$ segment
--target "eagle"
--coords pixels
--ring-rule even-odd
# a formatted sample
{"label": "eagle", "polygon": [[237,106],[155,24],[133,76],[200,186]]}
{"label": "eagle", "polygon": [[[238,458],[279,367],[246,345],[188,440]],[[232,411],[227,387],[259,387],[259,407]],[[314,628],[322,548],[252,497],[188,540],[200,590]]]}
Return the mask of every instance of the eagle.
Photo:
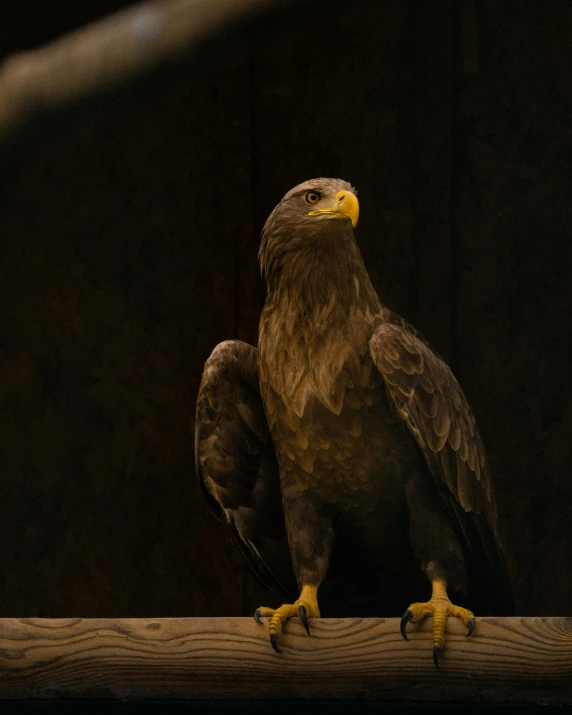
{"label": "eagle", "polygon": [[292,188],[272,211],[263,228],[258,261],[268,291],[260,319],[258,348],[234,339],[218,344],[204,365],[196,406],[195,459],[200,488],[212,513],[223,521],[258,580],[283,592],[286,603],[278,608],[258,607],[254,615],[259,624],[268,616],[270,644],[278,652],[286,621],[298,615],[309,635],[309,621],[321,615],[318,599],[329,615],[400,615],[411,596],[426,595],[406,608],[401,620],[401,633],[407,641],[407,624],[432,615],[433,660],[438,667],[448,616],[462,619],[470,636],[475,626],[473,607],[485,615],[508,615],[511,611],[511,596],[489,467],[475,419],[463,391],[450,369],[415,328],[382,304],[370,280],[354,234],[360,212],[355,188],[343,180],[317,177]]}

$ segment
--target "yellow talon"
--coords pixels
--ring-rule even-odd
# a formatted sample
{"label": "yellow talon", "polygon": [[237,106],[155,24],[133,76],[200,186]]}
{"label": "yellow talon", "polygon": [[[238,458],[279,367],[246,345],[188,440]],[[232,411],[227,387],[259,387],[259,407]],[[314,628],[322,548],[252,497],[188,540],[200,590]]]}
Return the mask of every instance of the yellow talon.
{"label": "yellow talon", "polygon": [[474,614],[467,609],[454,605],[448,597],[446,590],[446,582],[440,579],[432,580],[432,596],[428,602],[416,603],[411,604],[405,613],[401,621],[401,633],[407,641],[406,625],[409,621],[416,622],[428,616],[433,615],[433,660],[438,668],[438,661],[439,651],[444,649],[446,622],[448,616],[455,617],[461,619],[469,629],[468,636],[474,631]]}
{"label": "yellow talon", "polygon": [[265,616],[271,617],[269,629],[270,642],[275,651],[279,653],[278,642],[278,638],[288,620],[295,616],[299,616],[309,636],[310,633],[308,621],[308,617],[320,617],[319,609],[317,599],[317,586],[305,585],[302,589],[299,599],[294,604],[285,604],[276,609],[261,607],[256,610],[254,616],[259,623],[262,623],[261,618]]}

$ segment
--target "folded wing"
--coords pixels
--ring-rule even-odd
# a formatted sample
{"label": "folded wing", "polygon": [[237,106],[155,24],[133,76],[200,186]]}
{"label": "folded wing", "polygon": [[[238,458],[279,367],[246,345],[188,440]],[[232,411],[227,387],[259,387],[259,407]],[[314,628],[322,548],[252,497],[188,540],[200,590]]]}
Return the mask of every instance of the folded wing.
{"label": "folded wing", "polygon": [[494,611],[507,613],[510,609],[510,593],[503,553],[498,532],[497,513],[485,451],[471,410],[459,384],[449,368],[418,335],[411,331],[404,322],[400,324],[388,322],[379,326],[370,340],[370,354],[385,382],[388,394],[397,414],[402,418],[422,451],[430,472],[459,532],[468,548],[468,556],[481,581],[493,578],[495,583],[486,594],[487,602],[495,597]]}
{"label": "folded wing", "polygon": [[276,587],[287,596],[296,589],[288,548],[280,490],[279,474],[274,450],[259,391],[256,348],[240,341],[226,341],[217,346],[205,364],[197,401],[195,428],[195,463],[200,488],[210,510],[218,518],[225,521],[234,540],[256,577],[267,587]]}

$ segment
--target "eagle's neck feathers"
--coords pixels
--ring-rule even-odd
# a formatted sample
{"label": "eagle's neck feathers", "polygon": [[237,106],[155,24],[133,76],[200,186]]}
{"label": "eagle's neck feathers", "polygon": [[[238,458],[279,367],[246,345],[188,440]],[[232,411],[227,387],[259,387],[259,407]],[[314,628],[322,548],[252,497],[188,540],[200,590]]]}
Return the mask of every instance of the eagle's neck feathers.
{"label": "eagle's neck feathers", "polygon": [[352,233],[343,233],[329,241],[300,243],[278,257],[271,255],[265,270],[268,292],[260,324],[259,347],[260,370],[264,373],[264,379],[287,408],[300,417],[313,396],[335,414],[340,414],[347,388],[368,386],[371,376],[371,362],[368,352],[369,340],[384,311],[372,286],[360,253]]}

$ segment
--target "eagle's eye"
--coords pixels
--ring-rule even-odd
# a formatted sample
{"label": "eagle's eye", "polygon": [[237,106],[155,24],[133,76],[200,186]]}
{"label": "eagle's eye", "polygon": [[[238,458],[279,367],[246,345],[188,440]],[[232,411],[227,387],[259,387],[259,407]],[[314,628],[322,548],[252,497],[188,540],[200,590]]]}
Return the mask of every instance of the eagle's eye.
{"label": "eagle's eye", "polygon": [[319,192],[313,191],[307,191],[304,196],[304,199],[307,204],[312,205],[316,204],[321,198],[321,194]]}

